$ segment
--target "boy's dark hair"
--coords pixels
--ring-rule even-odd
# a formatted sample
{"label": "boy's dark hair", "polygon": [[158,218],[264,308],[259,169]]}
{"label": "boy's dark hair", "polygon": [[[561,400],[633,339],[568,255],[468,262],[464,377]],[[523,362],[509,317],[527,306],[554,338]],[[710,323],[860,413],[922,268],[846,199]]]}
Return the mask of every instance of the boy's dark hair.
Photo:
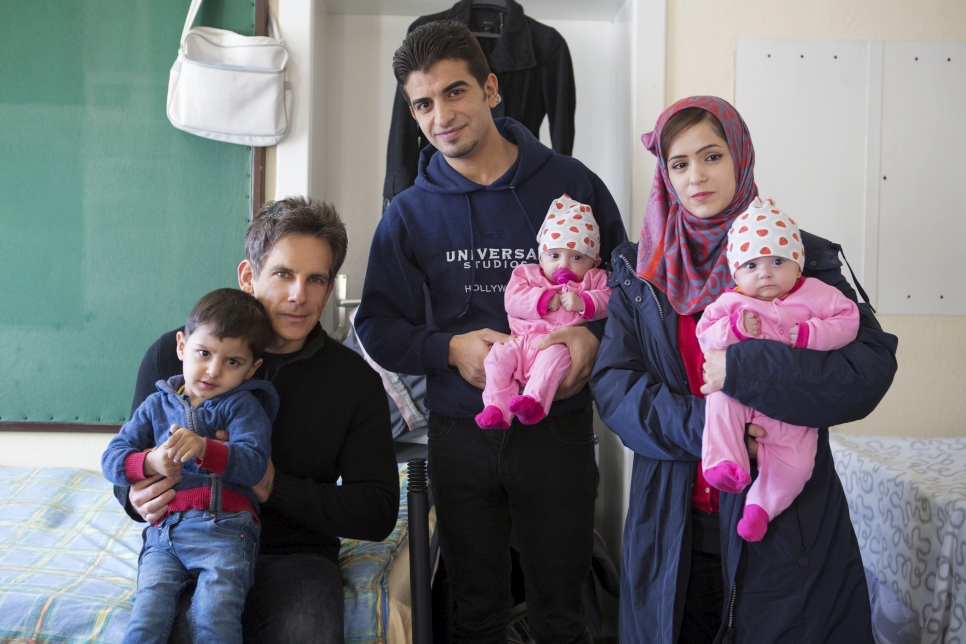
{"label": "boy's dark hair", "polygon": [[261,357],[264,350],[274,334],[267,314],[263,306],[254,296],[234,288],[223,288],[211,292],[202,297],[192,309],[185,325],[185,333],[188,337],[200,326],[207,325],[214,336],[220,339],[227,337],[241,339],[247,343],[255,360]]}
{"label": "boy's dark hair", "polygon": [[278,241],[289,235],[302,235],[322,239],[328,242],[332,255],[329,277],[331,283],[341,267],[346,257],[348,243],[346,228],[334,206],[304,197],[298,196],[267,203],[262,206],[249,225],[245,238],[246,258],[252,266],[254,277],[258,277],[264,260]]}
{"label": "boy's dark hair", "polygon": [[450,20],[440,20],[421,25],[408,34],[399,48],[395,51],[392,61],[393,73],[399,84],[401,90],[405,93],[404,86],[410,74],[414,71],[428,72],[435,63],[441,60],[452,60],[465,61],[470,73],[483,88],[490,73],[490,69],[485,56],[476,38],[465,24]]}

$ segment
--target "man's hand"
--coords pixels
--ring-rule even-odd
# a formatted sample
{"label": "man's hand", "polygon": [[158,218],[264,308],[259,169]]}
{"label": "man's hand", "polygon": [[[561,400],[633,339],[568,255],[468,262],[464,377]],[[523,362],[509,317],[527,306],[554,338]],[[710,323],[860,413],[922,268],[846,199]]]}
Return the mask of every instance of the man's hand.
{"label": "man's hand", "polygon": [[271,495],[274,484],[275,469],[271,458],[269,458],[266,471],[261,481],[251,489],[260,503],[265,503]]}
{"label": "man's hand", "polygon": [[743,325],[747,334],[754,337],[760,336],[760,320],[757,314],[751,311],[745,311],[743,314]]}
{"label": "man's hand", "polygon": [[175,425],[171,425],[171,434],[168,439],[161,447],[166,450],[167,456],[172,460],[183,464],[193,459],[204,459],[207,444],[205,438],[196,434],[189,429]]}
{"label": "man's hand", "polygon": [[457,367],[461,376],[470,384],[481,389],[485,387],[486,379],[483,362],[489,352],[491,346],[495,343],[508,341],[513,337],[490,329],[483,329],[464,334],[452,336],[449,344],[448,359],[448,364]]}
{"label": "man's hand", "polygon": [[584,309],[584,303],[582,298],[576,293],[569,292],[571,293],[564,293],[560,295],[561,300],[561,304],[566,311],[573,312],[582,313]]}
{"label": "man's hand", "polygon": [[748,452],[750,459],[756,459],[759,447],[758,439],[765,438],[765,430],[760,426],[752,423],[748,425],[747,433],[748,435],[746,438]]}
{"label": "man's hand", "polygon": [[150,524],[156,523],[166,515],[168,506],[175,498],[173,486],[178,482],[173,478],[158,475],[135,483],[130,486],[128,497],[132,507],[144,520]]}
{"label": "man's hand", "polygon": [[571,360],[571,367],[568,374],[558,388],[554,399],[558,400],[568,398],[581,390],[589,380],[596,358],[600,343],[594,334],[585,327],[581,326],[572,326],[560,328],[549,333],[536,344],[537,349],[544,349],[555,344],[565,344],[570,352]]}
{"label": "man's hand", "polygon": [[723,350],[709,350],[704,354],[705,360],[703,371],[704,384],[700,389],[701,393],[707,395],[714,392],[720,391],[723,387],[726,376],[726,352]]}
{"label": "man's hand", "polygon": [[180,481],[183,468],[183,463],[175,460],[168,456],[168,452],[164,444],[147,453],[144,463],[144,474],[147,476],[161,475],[172,478],[175,482]]}

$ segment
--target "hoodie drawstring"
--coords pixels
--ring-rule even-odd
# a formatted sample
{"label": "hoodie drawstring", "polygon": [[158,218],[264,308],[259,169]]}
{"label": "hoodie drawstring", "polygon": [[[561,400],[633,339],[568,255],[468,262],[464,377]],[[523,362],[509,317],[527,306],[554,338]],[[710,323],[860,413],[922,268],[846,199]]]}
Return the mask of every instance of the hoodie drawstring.
{"label": "hoodie drawstring", "polygon": [[457,317],[457,319],[462,318],[469,310],[473,292],[473,288],[475,285],[475,270],[476,262],[474,260],[476,255],[475,240],[475,235],[473,227],[472,207],[469,193],[464,193],[467,203],[467,208],[469,228],[471,241],[471,272],[470,287],[467,294],[462,312]]}
{"label": "hoodie drawstring", "polygon": [[[469,228],[471,240],[471,258],[476,258],[475,235],[473,226],[472,207],[470,197],[470,193],[464,193],[467,203],[467,208]],[[462,312],[456,317],[462,318],[470,309],[475,282],[476,262],[471,260],[471,271],[470,286]],[[516,191],[515,187],[511,186],[510,190],[516,201],[532,234],[534,241],[538,236],[531,219],[519,196]]]}

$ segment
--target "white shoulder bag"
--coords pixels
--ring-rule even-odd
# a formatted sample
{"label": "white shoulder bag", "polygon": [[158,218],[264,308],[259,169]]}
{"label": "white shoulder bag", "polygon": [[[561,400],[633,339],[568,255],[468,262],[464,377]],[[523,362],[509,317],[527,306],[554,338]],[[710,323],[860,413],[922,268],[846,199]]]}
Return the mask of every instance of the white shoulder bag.
{"label": "white shoulder bag", "polygon": [[202,137],[237,144],[262,147],[276,145],[288,133],[292,89],[286,77],[288,53],[283,43],[275,17],[269,8],[269,36],[244,36],[230,31],[209,27],[191,27],[203,0],[192,0],[182,35],[178,56],[170,72],[166,112],[171,123],[177,128]]}

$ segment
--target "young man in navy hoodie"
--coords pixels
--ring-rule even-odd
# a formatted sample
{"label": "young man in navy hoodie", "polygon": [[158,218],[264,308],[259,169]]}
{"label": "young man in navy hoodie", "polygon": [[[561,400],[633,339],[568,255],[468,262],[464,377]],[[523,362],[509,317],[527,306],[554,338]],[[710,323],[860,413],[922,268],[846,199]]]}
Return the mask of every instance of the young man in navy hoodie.
{"label": "young man in navy hoodie", "polygon": [[493,120],[490,110],[500,102],[498,85],[474,36],[460,22],[440,21],[416,28],[393,56],[394,73],[425,136],[433,145],[422,152],[416,184],[392,200],[374,236],[362,301],[355,321],[364,347],[381,366],[396,372],[427,375],[430,479],[437,506],[442,553],[455,590],[457,641],[505,642],[510,603],[510,548],[511,531],[525,577],[529,625],[536,641],[587,642],[580,592],[590,567],[597,472],[594,456],[591,397],[586,385],[603,331],[603,321],[553,331],[543,344],[567,344],[574,364],[547,416],[540,424],[525,426],[515,421],[508,430],[482,430],[473,419],[482,409],[483,361],[492,344],[510,339],[503,292],[515,265],[538,262],[536,237],[550,202],[564,193],[592,207],[601,229],[601,257],[627,238],[616,205],[602,181],[577,160],[554,153],[512,118]]}

